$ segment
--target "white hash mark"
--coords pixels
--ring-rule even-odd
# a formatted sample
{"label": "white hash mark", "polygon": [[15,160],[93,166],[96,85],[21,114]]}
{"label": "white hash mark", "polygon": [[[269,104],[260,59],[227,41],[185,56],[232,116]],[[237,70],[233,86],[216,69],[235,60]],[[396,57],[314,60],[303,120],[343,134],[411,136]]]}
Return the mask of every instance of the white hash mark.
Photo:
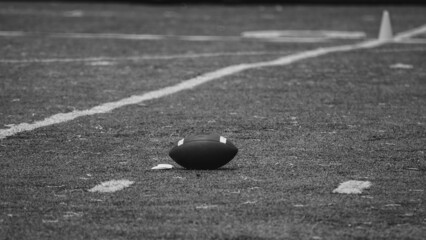
{"label": "white hash mark", "polygon": [[361,194],[364,189],[367,189],[371,187],[372,183],[368,181],[360,181],[354,180],[350,180],[340,184],[337,188],[333,190],[333,193],[350,194]]}
{"label": "white hash mark", "polygon": [[99,192],[104,193],[115,192],[123,189],[128,187],[134,183],[135,182],[127,180],[123,179],[125,180],[112,180],[105,182],[102,183],[88,190],[90,192]]}

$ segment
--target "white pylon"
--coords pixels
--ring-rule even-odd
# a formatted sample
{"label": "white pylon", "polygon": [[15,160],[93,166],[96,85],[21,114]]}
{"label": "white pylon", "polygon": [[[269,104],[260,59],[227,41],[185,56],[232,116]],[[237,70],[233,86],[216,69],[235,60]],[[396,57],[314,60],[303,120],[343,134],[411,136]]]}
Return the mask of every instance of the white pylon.
{"label": "white pylon", "polygon": [[381,22],[379,35],[378,39],[384,41],[388,41],[392,40],[393,36],[393,34],[390,17],[388,11],[385,10],[383,13]]}

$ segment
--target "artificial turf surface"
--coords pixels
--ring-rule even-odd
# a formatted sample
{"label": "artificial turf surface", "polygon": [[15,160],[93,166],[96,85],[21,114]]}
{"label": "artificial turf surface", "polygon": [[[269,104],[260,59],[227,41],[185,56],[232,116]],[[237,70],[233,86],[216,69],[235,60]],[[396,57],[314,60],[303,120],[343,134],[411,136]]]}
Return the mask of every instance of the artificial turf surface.
{"label": "artificial turf surface", "polygon": [[[388,44],[378,48],[331,54],[294,63],[288,66],[263,68],[244,71],[189,90],[159,99],[118,109],[109,113],[80,118],[69,122],[17,134],[0,141],[0,239],[423,239],[426,235],[425,191],[426,101],[425,45]],[[230,65],[273,59],[277,56],[250,56],[142,61],[120,61],[111,66],[90,66],[84,63],[54,63],[0,64],[2,79],[1,124],[7,124],[35,121],[56,113],[89,108],[98,104],[160,88]],[[173,12],[186,11],[189,19],[206,10],[212,16],[208,24],[190,21],[183,14],[180,20],[188,25],[173,31],[199,35],[202,29],[215,29],[219,20],[230,19],[229,28],[224,27],[216,34],[234,34],[252,26],[265,28],[272,20],[264,22],[249,19],[262,10],[266,15],[298,20],[292,23],[299,28],[322,28],[319,16],[334,13],[342,18],[331,27],[346,30],[366,30],[371,36],[374,26],[361,27],[358,20],[349,21],[344,15],[369,15],[381,8],[312,8],[306,7],[284,8],[270,7],[216,8],[172,8]],[[166,155],[175,142],[188,135],[213,132],[226,136],[240,149],[237,157],[223,168],[213,171],[191,171],[180,168]],[[234,43],[208,43],[205,49],[201,43],[194,44],[178,42],[171,45],[163,42],[144,45],[149,53],[175,53],[249,50],[295,52],[304,50],[299,44],[241,43],[241,49]],[[0,41],[11,41],[3,50],[9,59],[61,57],[91,57],[87,50],[93,41],[74,40],[78,51],[65,50],[62,54],[37,55],[35,50],[29,58],[18,54],[21,45],[6,38]],[[404,30],[419,26],[425,19],[418,14],[425,8],[395,8],[396,29]],[[144,43],[98,42],[92,55],[130,56],[129,46]],[[347,180],[369,180],[373,186],[358,196],[331,193],[339,184]],[[128,188],[114,193],[92,193],[87,190],[100,183],[112,179],[126,179],[136,182]],[[166,171],[154,171],[149,169],[159,163],[175,164],[175,169]],[[144,12],[143,6],[135,9],[115,6],[104,11],[119,11]],[[240,14],[247,27],[231,24],[235,12]],[[148,17],[161,20],[165,10],[154,8]],[[309,15],[315,22],[299,19],[300,12],[316,14]],[[395,63],[409,64],[412,68],[392,68]],[[79,5],[51,5],[62,8],[73,9]],[[324,45],[305,45],[307,51]],[[60,26],[60,22],[42,22]],[[44,51],[56,53],[56,47]],[[147,52],[136,50],[136,55]],[[27,24],[14,26],[20,29]]]}

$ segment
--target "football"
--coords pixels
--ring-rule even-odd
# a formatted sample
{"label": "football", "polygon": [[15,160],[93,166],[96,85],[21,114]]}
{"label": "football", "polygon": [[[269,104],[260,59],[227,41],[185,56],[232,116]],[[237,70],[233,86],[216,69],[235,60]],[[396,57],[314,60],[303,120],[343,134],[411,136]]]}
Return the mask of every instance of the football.
{"label": "football", "polygon": [[208,135],[203,135],[191,136],[184,138],[177,142],[175,146],[170,150],[169,155],[176,163],[185,168],[190,169],[216,169],[222,167],[233,159],[236,155],[238,151],[237,147],[230,141],[224,137],[216,134],[212,134]]}

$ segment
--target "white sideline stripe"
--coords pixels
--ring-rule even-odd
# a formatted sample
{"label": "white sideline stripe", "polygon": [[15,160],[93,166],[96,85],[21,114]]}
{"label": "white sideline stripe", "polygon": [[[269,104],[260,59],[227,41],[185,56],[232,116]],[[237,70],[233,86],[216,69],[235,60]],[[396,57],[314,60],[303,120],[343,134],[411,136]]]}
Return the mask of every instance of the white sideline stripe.
{"label": "white sideline stripe", "polygon": [[[227,76],[250,69],[266,67],[287,65],[298,61],[315,57],[335,52],[341,52],[380,46],[390,41],[371,40],[355,44],[321,48],[298,53],[291,55],[282,57],[275,60],[246,64],[242,64],[234,65],[219,69],[182,82],[175,85],[166,87],[139,95],[133,96],[116,101],[102,104],[86,110],[77,110],[66,113],[59,113],[42,120],[31,123],[23,123],[11,126],[9,129],[0,129],[0,140],[21,132],[28,131],[43,127],[65,122],[70,121],[79,117],[110,112],[115,109],[129,105],[138,104],[142,102],[159,98],[166,96],[185,90],[190,89],[213,80]],[[406,32],[396,36],[395,39],[399,36],[409,37],[423,33],[426,29],[426,25],[421,28]]]}
{"label": "white sideline stripe", "polygon": [[21,59],[23,60],[15,59],[0,59],[0,63],[59,63],[82,62],[90,62],[113,61],[132,61],[155,60],[170,60],[174,59],[195,58],[222,57],[220,56],[247,56],[254,55],[252,56],[263,55],[273,55],[288,54],[288,51],[275,52],[257,51],[253,51],[251,52],[228,52],[210,53],[188,54],[164,55],[144,55],[140,56],[120,57],[102,57],[80,58],[65,58],[31,59]]}

